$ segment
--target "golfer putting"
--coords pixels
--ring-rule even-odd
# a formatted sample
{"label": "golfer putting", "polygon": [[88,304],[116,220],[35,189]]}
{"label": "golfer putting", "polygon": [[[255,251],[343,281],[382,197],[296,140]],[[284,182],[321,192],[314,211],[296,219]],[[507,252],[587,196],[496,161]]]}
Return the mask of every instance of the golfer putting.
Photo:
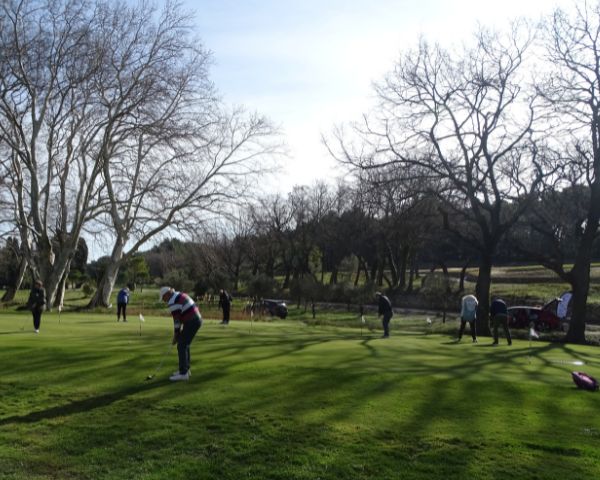
{"label": "golfer putting", "polygon": [[165,286],[160,288],[160,299],[166,303],[172,315],[174,324],[174,333],[172,341],[172,345],[177,344],[178,355],[179,359],[179,369],[169,379],[172,381],[185,381],[189,380],[190,374],[190,345],[197,332],[202,325],[202,319],[199,310],[197,306],[190,296],[185,293],[176,291],[170,287]]}

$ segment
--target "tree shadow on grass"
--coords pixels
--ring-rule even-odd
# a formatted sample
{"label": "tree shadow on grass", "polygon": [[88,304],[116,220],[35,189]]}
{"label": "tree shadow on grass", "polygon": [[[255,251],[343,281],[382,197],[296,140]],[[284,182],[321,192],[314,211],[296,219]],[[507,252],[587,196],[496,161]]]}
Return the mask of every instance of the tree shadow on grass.
{"label": "tree shadow on grass", "polygon": [[69,402],[69,403],[52,407],[42,410],[31,412],[25,415],[13,416],[2,419],[0,419],[0,427],[5,425],[35,423],[40,421],[82,413],[88,412],[98,408],[109,406],[115,402],[136,394],[149,391],[169,383],[168,379],[146,382],[114,392],[103,394]]}

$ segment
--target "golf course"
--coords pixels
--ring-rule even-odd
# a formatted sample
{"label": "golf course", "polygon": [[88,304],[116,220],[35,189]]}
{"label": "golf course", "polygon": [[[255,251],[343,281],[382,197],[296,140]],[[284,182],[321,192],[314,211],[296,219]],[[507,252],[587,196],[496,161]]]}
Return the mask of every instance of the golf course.
{"label": "golf course", "polygon": [[[600,478],[600,443],[599,394],[577,389],[570,377],[575,369],[600,378],[598,347],[516,339],[510,348],[501,337],[500,346],[492,349],[490,337],[481,337],[476,345],[466,336],[460,344],[452,341],[453,319],[445,332],[426,322],[425,317],[395,315],[390,339],[382,339],[379,328],[359,328],[358,323],[345,326],[309,325],[293,312],[287,321],[254,321],[234,319],[228,327],[219,326],[217,318],[206,318],[192,345],[191,380],[171,383],[167,378],[177,367],[176,348],[170,349],[172,322],[169,316],[146,314],[142,323],[132,312],[127,323],[116,323],[114,313],[45,313],[40,334],[33,333],[29,312],[8,312],[0,315],[0,360],[3,372],[0,381],[0,479],[413,479],[567,479]],[[377,326],[375,316],[368,321]]]}

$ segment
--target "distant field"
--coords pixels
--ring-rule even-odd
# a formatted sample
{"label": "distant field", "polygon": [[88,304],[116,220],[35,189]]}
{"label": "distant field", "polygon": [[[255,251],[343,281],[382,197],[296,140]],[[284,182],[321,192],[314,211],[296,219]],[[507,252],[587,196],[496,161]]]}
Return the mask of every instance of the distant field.
{"label": "distant field", "polygon": [[[492,270],[492,279],[498,282],[520,282],[534,280],[532,281],[541,280],[556,283],[562,283],[559,277],[553,272],[539,265],[526,265],[524,266],[512,266],[494,267]],[[592,282],[600,283],[600,264],[592,264],[590,272]],[[476,268],[467,269],[468,274],[475,277],[479,274]],[[458,270],[453,268],[452,272],[456,274]],[[564,268],[571,268],[568,265]]]}
{"label": "distant field", "polygon": [[[116,323],[112,314],[62,314],[45,314],[39,336],[31,331],[29,314],[0,313],[0,398],[0,480],[102,479],[281,479],[417,479],[438,480],[471,478],[485,480],[600,478],[600,420],[597,415],[598,394],[576,390],[569,373],[578,368],[600,378],[599,348],[545,343],[516,340],[512,347],[490,348],[489,341],[453,343],[448,333],[453,325],[428,324],[421,315],[392,321],[392,339],[381,340],[379,323],[370,316],[368,328],[314,325],[298,311],[290,321],[263,322],[235,321],[227,329],[208,319],[192,346],[192,376],[189,383],[172,384],[165,379],[177,366],[174,352],[168,353],[171,319],[147,314],[144,322]],[[166,353],[168,361],[153,381],[145,381]]]}
{"label": "distant field", "polygon": [[[556,276],[548,270],[538,265],[528,265],[524,266],[510,266],[493,268],[492,277],[491,293],[505,298],[509,304],[542,305],[560,295],[569,289],[569,285],[558,280]],[[166,315],[163,304],[158,300],[158,288],[154,286],[150,287],[143,286],[131,294],[130,315],[137,316],[139,312]],[[90,300],[78,290],[66,290],[64,305],[65,311],[72,311],[85,307]],[[593,282],[590,289],[588,303],[600,309],[600,264],[593,264],[592,271]],[[17,295],[16,300],[9,305],[4,305],[4,311],[14,311],[26,303],[29,291],[21,290]],[[201,304],[203,311],[216,318],[220,317],[220,312],[217,307],[217,299],[212,304]],[[477,274],[477,269],[470,269],[468,278],[465,284],[466,292],[473,292],[475,287],[474,279]],[[112,296],[112,309],[98,308],[95,313],[105,313],[112,312],[116,316],[116,295],[120,286],[116,286]],[[234,309],[232,315],[236,318],[243,318],[239,311],[245,303],[246,298],[234,298]],[[458,269],[451,269],[451,274],[458,275]],[[415,285],[420,287],[420,280]],[[289,294],[282,297],[289,299]],[[420,279],[425,277],[423,271]]]}

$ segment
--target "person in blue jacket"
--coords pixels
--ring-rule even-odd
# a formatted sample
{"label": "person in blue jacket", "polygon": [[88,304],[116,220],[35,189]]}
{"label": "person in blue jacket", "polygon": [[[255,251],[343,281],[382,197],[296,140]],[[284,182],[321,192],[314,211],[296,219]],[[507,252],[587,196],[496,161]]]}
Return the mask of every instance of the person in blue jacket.
{"label": "person in blue jacket", "polygon": [[118,292],[117,299],[117,322],[119,322],[122,313],[124,322],[127,322],[126,317],[126,309],[129,302],[130,292],[129,287],[124,287]]}

